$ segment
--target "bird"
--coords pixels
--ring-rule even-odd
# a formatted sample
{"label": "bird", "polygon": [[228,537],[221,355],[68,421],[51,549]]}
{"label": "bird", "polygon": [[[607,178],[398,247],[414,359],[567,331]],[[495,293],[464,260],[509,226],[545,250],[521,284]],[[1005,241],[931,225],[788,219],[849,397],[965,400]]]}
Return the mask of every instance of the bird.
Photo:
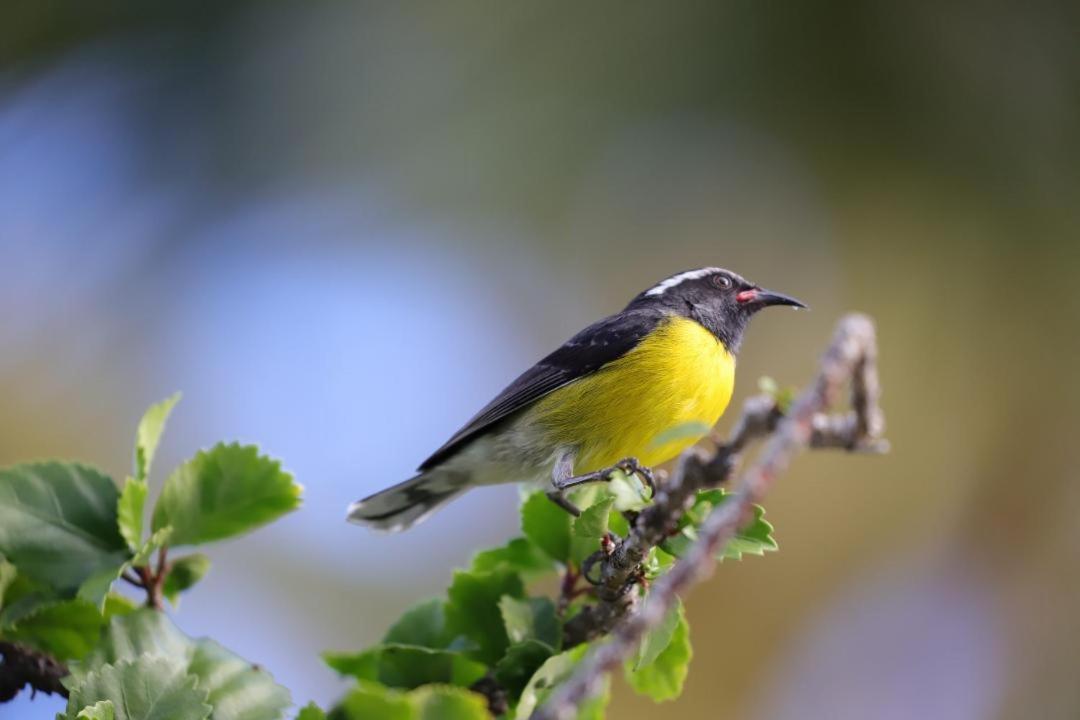
{"label": "bird", "polygon": [[616,470],[637,474],[651,484],[651,468],[673,458],[707,434],[723,415],[733,392],[737,354],[749,321],[759,310],[772,306],[807,307],[801,301],[781,293],[767,290],[724,268],[704,267],[673,274],[635,296],[624,309],[585,328],[520,375],[420,465],[415,476],[350,505],[347,520],[383,531],[408,529],[469,488],[511,482],[536,482],[547,488],[549,498],[572,514],[579,512],[563,493],[584,483],[612,478]]}

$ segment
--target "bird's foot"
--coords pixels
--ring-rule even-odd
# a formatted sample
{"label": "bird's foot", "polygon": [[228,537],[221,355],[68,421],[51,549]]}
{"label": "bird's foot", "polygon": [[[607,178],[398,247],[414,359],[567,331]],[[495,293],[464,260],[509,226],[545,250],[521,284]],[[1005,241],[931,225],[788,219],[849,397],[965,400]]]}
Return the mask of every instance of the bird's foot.
{"label": "bird's foot", "polygon": [[586,484],[596,482],[610,482],[617,471],[629,475],[636,475],[655,493],[655,481],[653,471],[639,462],[636,458],[629,457],[621,460],[609,467],[580,475],[567,477],[562,479],[553,479],[553,484],[556,490],[565,491]]}

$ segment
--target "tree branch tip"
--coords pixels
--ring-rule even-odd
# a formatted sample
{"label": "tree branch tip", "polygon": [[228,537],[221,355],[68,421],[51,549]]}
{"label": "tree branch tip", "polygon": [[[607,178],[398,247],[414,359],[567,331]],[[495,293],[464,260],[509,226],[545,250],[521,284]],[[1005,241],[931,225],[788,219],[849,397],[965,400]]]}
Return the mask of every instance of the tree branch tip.
{"label": "tree branch tip", "polygon": [[[884,454],[891,448],[884,434],[884,416],[878,404],[880,389],[876,365],[877,352],[875,323],[867,314],[849,313],[839,320],[814,378],[783,414],[778,411],[776,398],[764,393],[748,397],[727,441],[712,435],[717,447],[711,454],[696,446],[679,457],[669,481],[638,517],[630,532],[601,563],[601,584],[597,586],[598,602],[582,609],[564,628],[566,647],[610,634],[607,642],[591,649],[571,674],[532,715],[530,720],[552,720],[571,717],[579,705],[593,694],[603,677],[637,648],[645,634],[665,615],[675,598],[707,574],[715,566],[715,551],[732,538],[753,514],[751,507],[759,502],[799,449],[834,448],[862,454]],[[768,442],[751,466],[742,471],[737,491],[729,501],[714,508],[698,528],[698,538],[668,572],[655,581],[649,594],[648,612],[628,618],[638,598],[631,578],[648,552],[666,537],[665,529],[677,524],[698,490],[721,485],[728,480],[740,452],[750,441],[767,436]],[[845,386],[850,386],[851,410],[845,413],[827,414]]]}

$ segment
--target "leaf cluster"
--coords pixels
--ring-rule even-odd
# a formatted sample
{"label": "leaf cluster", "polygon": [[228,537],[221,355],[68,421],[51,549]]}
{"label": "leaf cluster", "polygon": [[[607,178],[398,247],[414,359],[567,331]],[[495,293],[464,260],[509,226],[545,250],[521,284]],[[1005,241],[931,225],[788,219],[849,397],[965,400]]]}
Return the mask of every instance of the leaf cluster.
{"label": "leaf cluster", "polygon": [[[639,510],[649,502],[644,489],[635,477],[622,475],[606,486],[578,490],[572,501],[584,510],[579,518],[572,517],[539,491],[523,494],[521,506],[521,535],[502,546],[477,552],[468,568],[456,571],[445,595],[414,606],[392,625],[379,644],[358,652],[325,652],[324,661],[340,674],[355,680],[355,686],[327,716],[333,720],[442,717],[478,720],[494,717],[516,720],[528,718],[589,650],[591,643],[565,647],[562,627],[593,599],[592,585],[584,575],[588,558],[609,542],[631,530],[626,513]],[[674,699],[681,693],[692,654],[685,612],[680,604],[669,611],[664,622],[647,636],[637,655],[624,665],[625,680],[634,690],[658,702]],[[646,561],[647,574],[653,578],[667,571],[711,510],[729,497],[720,489],[701,493],[664,549],[653,549]],[[722,551],[721,557],[735,559],[777,549],[760,507],[754,522]],[[603,719],[609,695],[607,688],[577,712],[580,719]],[[431,715],[431,703],[453,703],[453,710]],[[558,579],[558,595],[543,592]]]}
{"label": "leaf cluster", "polygon": [[[165,478],[152,512],[147,508],[150,472],[167,419],[179,398],[177,394],[148,409],[137,427],[132,474],[120,485],[102,471],[81,463],[53,461],[22,464],[0,470],[0,640],[43,652],[69,667],[70,674],[62,680],[70,698],[61,719],[118,720],[156,718],[179,720],[272,720],[283,717],[290,694],[265,673],[209,639],[192,640],[179,631],[162,611],[163,598],[177,606],[181,594],[196,584],[209,570],[210,558],[197,551],[170,560],[172,548],[196,546],[244,534],[299,507],[301,488],[280,465],[251,446],[221,443],[183,463]],[[143,609],[114,587],[121,579],[146,594]]]}

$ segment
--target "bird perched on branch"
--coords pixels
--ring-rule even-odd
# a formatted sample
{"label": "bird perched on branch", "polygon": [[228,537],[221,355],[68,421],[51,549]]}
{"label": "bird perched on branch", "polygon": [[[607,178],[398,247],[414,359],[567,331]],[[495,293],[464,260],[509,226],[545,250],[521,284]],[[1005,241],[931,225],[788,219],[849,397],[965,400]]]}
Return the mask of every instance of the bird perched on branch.
{"label": "bird perched on branch", "polygon": [[348,520],[385,530],[406,529],[470,487],[517,481],[540,481],[550,485],[549,498],[572,513],[578,512],[562,493],[584,483],[609,479],[616,470],[639,474],[651,483],[650,467],[671,459],[705,435],[715,425],[728,405],[734,385],[735,357],[748,321],[758,310],[775,305],[806,307],[793,297],[764,289],[732,272],[710,267],[676,273],[636,296],[622,311],[592,324],[523,373],[422,464],[415,477],[354,503],[348,510]]}

